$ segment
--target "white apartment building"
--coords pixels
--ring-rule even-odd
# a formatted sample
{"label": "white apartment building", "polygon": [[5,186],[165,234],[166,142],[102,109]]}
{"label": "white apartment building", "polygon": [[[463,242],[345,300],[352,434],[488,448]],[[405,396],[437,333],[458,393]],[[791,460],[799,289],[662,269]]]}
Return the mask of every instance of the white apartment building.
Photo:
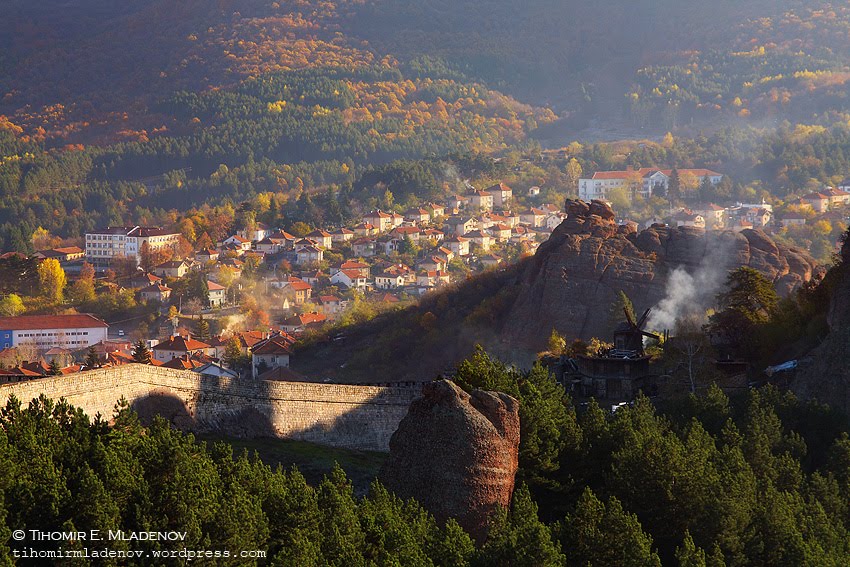
{"label": "white apartment building", "polygon": [[99,264],[107,264],[115,257],[132,257],[139,264],[141,260],[141,252],[146,242],[151,252],[168,247],[175,248],[179,243],[180,234],[171,232],[158,227],[147,227],[135,226],[131,227],[109,227],[85,234],[85,252],[86,258],[89,262]]}
{"label": "white apartment building", "polygon": [[[672,173],[672,169],[642,168],[638,170],[612,171],[595,172],[591,178],[580,179],[578,184],[579,198],[584,201],[599,200],[606,200],[610,191],[617,188],[626,188],[631,196],[638,194],[647,199],[660,189],[666,192]],[[717,185],[722,179],[722,174],[706,169],[678,169],[680,179],[684,176],[692,176],[700,181],[707,176],[713,185]]]}
{"label": "white apartment building", "polygon": [[72,315],[48,315],[0,317],[0,347],[5,348],[31,346],[40,351],[50,349],[55,347],[76,350],[107,340],[108,324],[91,314],[74,314]]}

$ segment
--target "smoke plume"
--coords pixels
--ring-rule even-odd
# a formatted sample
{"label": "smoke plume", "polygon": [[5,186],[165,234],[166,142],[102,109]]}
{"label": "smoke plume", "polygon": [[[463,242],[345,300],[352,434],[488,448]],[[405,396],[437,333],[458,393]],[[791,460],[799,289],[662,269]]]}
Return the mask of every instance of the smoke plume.
{"label": "smoke plume", "polygon": [[706,310],[713,305],[715,296],[720,290],[727,275],[727,247],[715,241],[709,248],[711,252],[704,256],[698,267],[691,274],[682,266],[677,267],[669,276],[665,288],[665,297],[653,309],[646,328],[658,331],[675,329],[678,322],[688,319],[704,322]]}

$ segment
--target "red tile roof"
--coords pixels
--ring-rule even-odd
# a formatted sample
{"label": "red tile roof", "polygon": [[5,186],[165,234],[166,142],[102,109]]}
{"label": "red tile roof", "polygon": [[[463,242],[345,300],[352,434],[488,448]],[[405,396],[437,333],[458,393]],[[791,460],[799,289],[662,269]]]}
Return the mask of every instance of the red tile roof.
{"label": "red tile roof", "polygon": [[152,348],[155,350],[187,352],[209,348],[211,347],[209,345],[191,338],[187,338],[180,336],[173,336],[167,341],[160,343]]}
{"label": "red tile roof", "polygon": [[291,353],[290,346],[282,337],[270,337],[269,339],[258,344],[251,348],[251,353],[259,355],[270,355],[289,354]]}
{"label": "red tile roof", "polygon": [[71,315],[42,315],[7,317],[0,317],[0,329],[7,330],[63,329],[86,328],[107,328],[108,324],[91,314],[73,314]]}

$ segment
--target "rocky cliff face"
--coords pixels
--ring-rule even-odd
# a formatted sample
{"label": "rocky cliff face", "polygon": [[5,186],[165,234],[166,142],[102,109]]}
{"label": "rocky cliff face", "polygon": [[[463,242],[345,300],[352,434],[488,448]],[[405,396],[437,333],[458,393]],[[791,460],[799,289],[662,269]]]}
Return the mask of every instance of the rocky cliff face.
{"label": "rocky cliff face", "polygon": [[508,506],[512,494],[518,462],[519,432],[519,402],[506,394],[476,390],[469,395],[452,382],[444,380],[425,385],[422,397],[412,403],[408,414],[390,440],[390,455],[379,476],[384,484],[402,498],[415,498],[441,522],[453,517],[481,542],[486,534],[487,519],[497,505]]}
{"label": "rocky cliff face", "polygon": [[614,212],[602,202],[569,201],[567,205],[569,216],[540,248],[519,278],[520,291],[503,334],[506,339],[531,349],[541,349],[553,327],[571,337],[608,336],[608,310],[620,290],[624,291],[639,309],[653,307],[665,298],[668,276],[679,266],[692,273],[701,268],[718,270],[718,279],[721,283],[730,269],[749,265],[772,280],[780,294],[786,294],[810,278],[814,269],[813,261],[804,251],[780,245],[760,230],[745,230],[739,233],[710,231],[684,227],[679,228],[655,227],[637,233],[635,228],[616,225]]}
{"label": "rocky cliff face", "polygon": [[797,372],[790,384],[790,389],[803,399],[814,399],[850,413],[850,241],[845,241],[841,253],[843,264],[831,270],[827,277],[835,279],[828,315],[829,332],[821,344],[810,353],[811,364],[802,366]]}

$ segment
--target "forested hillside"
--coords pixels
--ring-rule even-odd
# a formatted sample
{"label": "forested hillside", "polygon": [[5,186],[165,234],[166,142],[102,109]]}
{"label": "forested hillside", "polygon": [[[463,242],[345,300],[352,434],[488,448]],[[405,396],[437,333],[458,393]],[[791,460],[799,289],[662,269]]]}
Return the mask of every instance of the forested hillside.
{"label": "forested hillside", "polygon": [[[850,448],[846,420],[823,406],[803,403],[770,387],[730,399],[716,388],[657,411],[645,397],[611,415],[593,402],[580,412],[541,366],[525,373],[509,368],[480,352],[458,367],[457,381],[464,386],[503,390],[520,399],[521,436],[518,483],[510,510],[496,513],[490,523],[488,541],[480,547],[452,520],[442,527],[414,501],[403,502],[375,482],[365,498],[356,498],[345,472],[336,467],[318,486],[310,486],[298,471],[273,470],[255,457],[234,454],[224,442],[208,447],[177,431],[161,418],[145,428],[127,407],[118,407],[113,426],[99,417],[93,420],[63,402],[55,404],[43,398],[24,406],[12,399],[0,413],[0,464],[7,473],[0,480],[0,563],[10,564],[13,550],[56,550],[58,541],[11,541],[12,530],[71,531],[108,530],[185,532],[185,541],[110,542],[116,551],[139,550],[149,553],[180,549],[263,550],[268,554],[260,564],[301,565],[420,564],[449,565],[714,565],[843,565],[848,555],[848,502],[850,498]],[[64,549],[79,549],[83,542],[62,542]]]}
{"label": "forested hillside", "polygon": [[[711,167],[728,174],[725,183],[702,200],[777,198],[781,201],[844,179],[850,170],[846,81],[850,76],[850,12],[846,6],[785,0],[781,2],[622,2],[487,1],[439,2],[218,0],[107,2],[97,0],[28,2],[15,0],[0,25],[0,249],[32,252],[32,236],[39,227],[70,243],[99,224],[144,223],[177,227],[194,247],[234,229],[235,208],[251,209],[257,218],[276,225],[341,225],[369,207],[406,208],[465,189],[464,180],[483,185],[504,180],[521,191],[537,184],[544,189],[540,202],[517,202],[522,206],[556,203],[575,193],[577,174],[624,166]],[[571,145],[563,156],[542,163],[537,138],[565,146],[592,125],[621,127],[661,141],[620,144]],[[830,256],[838,223],[794,238],[822,259]],[[656,215],[667,203],[637,203],[628,214],[641,221]]]}

